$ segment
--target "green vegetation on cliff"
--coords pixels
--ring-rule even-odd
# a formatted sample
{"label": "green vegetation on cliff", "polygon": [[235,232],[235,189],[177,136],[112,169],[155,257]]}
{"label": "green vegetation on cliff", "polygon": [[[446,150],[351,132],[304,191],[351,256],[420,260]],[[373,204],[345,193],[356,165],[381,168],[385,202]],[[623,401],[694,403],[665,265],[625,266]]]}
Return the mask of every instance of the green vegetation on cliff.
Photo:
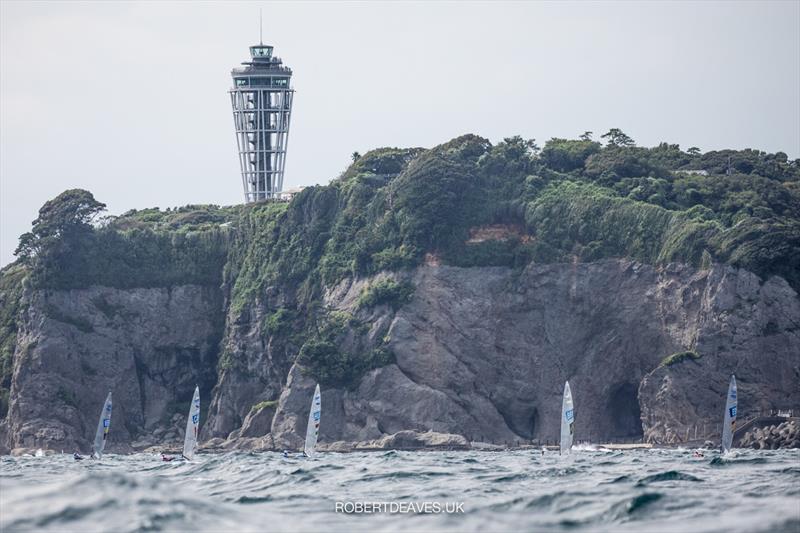
{"label": "green vegetation on cliff", "polygon": [[52,289],[70,289],[98,285],[120,288],[157,287],[184,284],[219,285],[227,255],[227,229],[224,224],[229,223],[238,209],[213,206],[191,206],[162,212],[157,209],[130,211],[119,217],[106,217],[93,225],[105,207],[87,191],[75,189],[66,191],[43,206],[30,232],[23,235],[16,253],[22,262],[30,267],[32,287]]}
{"label": "green vegetation on cliff", "polygon": [[315,322],[299,352],[297,361],[305,367],[306,371],[318,381],[327,385],[346,388],[356,386],[360,378],[367,371],[387,365],[394,361],[394,355],[383,346],[371,347],[363,338],[369,327],[348,313],[334,311],[325,315],[322,319]]}
{"label": "green vegetation on cliff", "polygon": [[409,301],[414,291],[413,285],[408,282],[401,282],[391,279],[384,279],[367,286],[361,293],[358,300],[358,308],[368,308],[380,305],[388,305],[396,310]]}
{"label": "green vegetation on cliff", "polygon": [[22,300],[23,282],[26,272],[22,265],[12,264],[0,271],[0,418],[4,418],[8,410],[9,394],[13,368],[13,357],[16,346],[18,323],[22,309]]}
{"label": "green vegetation on cliff", "polygon": [[[523,267],[530,263],[589,261],[626,256],[652,265],[681,262],[705,268],[714,262],[744,267],[763,277],[781,275],[796,289],[800,288],[800,166],[782,153],[725,150],[705,153],[665,142],[653,148],[637,147],[631,138],[615,128],[595,142],[588,131],[578,139],[551,139],[540,149],[534,141],[512,136],[495,145],[475,135],[465,135],[428,150],[383,148],[355,157],[351,167],[327,186],[308,187],[288,203],[268,203],[229,208],[190,206],[175,210],[142,209],[91,225],[102,205],[78,191],[69,191],[46,205],[31,233],[22,238],[20,256],[30,271],[32,287],[75,288],[96,284],[125,288],[192,283],[223,286],[229,306],[229,323],[245,325],[258,312],[260,333],[273,349],[296,357],[322,383],[352,384],[363,372],[392,360],[387,349],[354,341],[348,333],[359,329],[323,306],[323,294],[344,279],[406,269],[423,264]],[[361,310],[384,303],[397,308],[408,298],[410,288],[384,281],[367,288],[359,302]],[[236,367],[235,355],[226,353],[221,360],[223,367]]]}
{"label": "green vegetation on cliff", "polygon": [[701,358],[701,355],[694,351],[682,351],[670,355],[664,358],[661,362],[660,367],[666,367],[671,366],[684,361],[693,360],[697,360]]}

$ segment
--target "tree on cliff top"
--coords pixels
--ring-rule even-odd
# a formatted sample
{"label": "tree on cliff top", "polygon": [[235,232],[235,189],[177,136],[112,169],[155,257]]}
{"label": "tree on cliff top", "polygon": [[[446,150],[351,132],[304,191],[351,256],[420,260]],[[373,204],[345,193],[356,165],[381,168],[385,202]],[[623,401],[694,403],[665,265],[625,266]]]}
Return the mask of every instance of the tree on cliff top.
{"label": "tree on cliff top", "polygon": [[601,138],[608,139],[608,146],[629,147],[635,146],[634,140],[618,128],[612,128],[607,133],[602,135]]}
{"label": "tree on cliff top", "polygon": [[65,239],[69,239],[92,229],[91,222],[106,208],[105,204],[97,201],[90,192],[82,189],[70,189],[60,194],[55,198],[45,203],[39,211],[39,216],[33,222],[31,231],[22,235],[15,254],[25,262],[29,262],[33,259]]}

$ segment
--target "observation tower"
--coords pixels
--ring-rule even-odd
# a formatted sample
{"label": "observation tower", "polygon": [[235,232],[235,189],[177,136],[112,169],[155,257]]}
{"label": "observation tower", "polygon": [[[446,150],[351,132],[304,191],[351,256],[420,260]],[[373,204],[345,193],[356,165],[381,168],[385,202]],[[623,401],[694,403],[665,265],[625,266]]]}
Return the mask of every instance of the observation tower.
{"label": "observation tower", "polygon": [[281,59],[273,56],[273,47],[262,44],[249,47],[251,60],[232,70],[233,85],[229,92],[231,99],[240,166],[246,203],[277,199],[283,185],[283,181],[293,96],[294,91],[291,87],[291,69],[283,65]]}

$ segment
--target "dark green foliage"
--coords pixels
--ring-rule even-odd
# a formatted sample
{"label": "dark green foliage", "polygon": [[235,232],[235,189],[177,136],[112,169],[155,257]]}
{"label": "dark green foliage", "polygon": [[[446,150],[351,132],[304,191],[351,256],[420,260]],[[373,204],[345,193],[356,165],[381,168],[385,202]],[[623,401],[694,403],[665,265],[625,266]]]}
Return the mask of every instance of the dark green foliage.
{"label": "dark green foliage", "polygon": [[667,170],[651,161],[649,151],[645,148],[610,145],[605,149],[590,156],[586,162],[585,174],[592,179],[603,185],[610,185],[623,178],[642,177],[663,177],[668,175]]}
{"label": "dark green foliage", "polygon": [[601,147],[600,143],[589,141],[591,140],[573,140],[554,138],[547,142],[541,152],[541,157],[542,161],[548,168],[562,172],[569,172],[583,168],[588,157],[600,151]]}
{"label": "dark green foliage", "polygon": [[85,191],[70,190],[50,201],[43,207],[31,233],[23,236],[20,247],[36,252],[20,254],[31,267],[31,285],[38,288],[71,289],[99,285],[119,288],[154,287],[188,284],[219,285],[227,254],[228,228],[220,226],[232,220],[238,211],[231,208],[221,209],[215,206],[193,206],[162,212],[157,209],[131,211],[120,217],[107,219],[105,225],[95,228],[88,223],[104,206]]}
{"label": "dark green foliage", "polygon": [[8,409],[8,400],[13,368],[13,358],[15,350],[18,327],[18,321],[23,310],[21,301],[23,286],[23,281],[26,274],[26,269],[18,263],[14,263],[0,270],[0,419],[4,418]]}
{"label": "dark green foliage", "polygon": [[572,254],[577,254],[585,260],[594,260],[611,257],[630,257],[646,263],[677,261],[699,263],[703,251],[707,246],[708,233],[716,230],[712,223],[698,222],[682,215],[659,207],[616,197],[607,189],[570,182],[551,185],[539,198],[529,204],[526,219],[528,226],[538,241],[546,243],[553,251],[560,251],[560,260],[566,260]]}
{"label": "dark green foliage", "polygon": [[672,354],[666,357],[661,361],[660,366],[663,367],[671,366],[680,362],[688,360],[696,360],[701,358],[701,355],[693,351],[685,351]]}
{"label": "dark green foliage", "polygon": [[465,139],[470,140],[474,147],[474,153],[480,156],[479,165],[485,174],[507,177],[519,175],[526,175],[536,167],[535,157],[539,149],[533,140],[526,140],[519,136],[506,138],[495,146],[491,146],[485,139],[469,136],[464,136],[457,139]]}
{"label": "dark green foliage", "polygon": [[651,164],[657,167],[668,169],[674,169],[682,167],[691,163],[694,159],[696,153],[683,152],[680,148],[678,144],[670,144],[662,141],[658,146],[647,149],[647,157]]}
{"label": "dark green foliage", "polygon": [[187,233],[159,232],[148,229],[135,229],[121,232],[112,226],[87,232],[67,249],[54,250],[51,256],[52,263],[35,270],[32,280],[35,287],[61,289],[84,288],[93,284],[119,288],[155,287],[188,284],[219,285],[221,281],[221,274],[226,258],[226,233],[224,229]]}
{"label": "dark green foliage", "polygon": [[51,260],[50,253],[65,248],[92,230],[91,223],[99,213],[105,210],[105,204],[96,201],[90,192],[80,189],[72,189],[64,192],[52,200],[45,203],[39,211],[39,216],[34,220],[31,232],[22,235],[18,246],[15,252],[24,262],[31,263],[35,260],[45,264]]}
{"label": "dark green foliage", "polygon": [[616,128],[612,128],[605,134],[601,135],[601,138],[607,139],[608,146],[619,147],[631,147],[636,145],[633,139],[626,134],[620,129]]}
{"label": "dark green foliage", "polygon": [[262,331],[270,335],[278,334],[282,330],[289,327],[294,318],[294,314],[293,311],[284,307],[281,307],[274,312],[266,316],[264,320]]}
{"label": "dark green foliage", "polygon": [[723,175],[729,172],[741,174],[753,174],[780,181],[797,181],[800,177],[800,167],[797,160],[789,161],[787,155],[782,152],[771,154],[756,150],[746,149],[741,151],[732,150],[710,151],[693,160],[692,167],[706,170],[711,174]]}
{"label": "dark green foliage", "polygon": [[369,308],[381,305],[389,305],[392,309],[396,310],[409,301],[413,294],[414,288],[411,283],[404,281],[399,282],[393,279],[387,278],[374,283],[364,288],[359,296],[358,303],[358,308]]}
{"label": "dark green foliage", "polygon": [[[486,139],[467,134],[429,150],[381,148],[355,158],[349,168],[327,186],[307,187],[289,203],[267,203],[225,208],[207,206],[131,211],[96,228],[89,223],[102,207],[86,191],[69,191],[45,205],[32,231],[20,242],[20,257],[24,259],[32,287],[59,289],[103,285],[120,288],[162,286],[191,283],[222,287],[229,306],[229,320],[239,327],[251,327],[251,313],[263,316],[258,328],[273,350],[295,357],[322,383],[352,386],[365,371],[393,360],[386,347],[364,343],[364,325],[352,318],[343,319],[322,306],[322,295],[345,278],[371,276],[379,272],[412,268],[426,261],[461,266],[504,266],[522,269],[526,264],[628,257],[653,265],[677,261],[708,269],[715,262],[745,267],[763,278],[780,274],[797,290],[800,285],[800,164],[782,153],[768,154],[754,150],[702,152],[666,142],[652,148],[639,147],[618,128],[604,135],[607,146],[593,141],[589,131],[576,140],[551,138],[540,152],[534,141],[513,136],[493,146]],[[361,297],[363,308],[386,303],[397,309],[409,296],[412,287],[385,281],[368,288]],[[5,305],[0,317],[0,351],[4,380],[10,375],[11,353],[17,311]],[[107,302],[94,302],[110,320],[118,312]],[[220,368],[236,367],[233,352],[223,353]],[[22,274],[12,276],[4,271],[2,281],[19,288]],[[681,169],[706,170],[710,175],[689,174]],[[506,226],[506,234],[482,230]],[[10,294],[19,295],[0,286],[0,295]]]}
{"label": "dark green foliage", "polygon": [[[446,251],[462,243],[472,222],[484,211],[485,204],[479,196],[480,183],[475,163],[487,150],[488,142],[476,136],[464,136],[428,151],[411,150],[402,152],[395,150],[379,150],[367,153],[344,174],[343,180],[335,182],[326,189],[336,193],[336,210],[328,228],[320,229],[319,234],[329,238],[319,257],[319,272],[323,283],[331,284],[349,275],[366,275],[388,269],[393,270],[418,264],[427,250]],[[381,170],[399,171],[397,175],[372,173]],[[290,211],[298,207],[293,201]]]}
{"label": "dark green foliage", "polygon": [[341,178],[344,182],[355,176],[363,174],[369,174],[381,176],[395,176],[401,172],[408,164],[412,160],[425,150],[420,148],[409,149],[387,148],[381,148],[373,150],[362,156],[355,151],[352,157],[353,163],[346,171]]}
{"label": "dark green foliage", "polygon": [[715,236],[713,243],[720,261],[752,271],[762,276],[779,275],[786,279],[797,291],[800,287],[800,219],[777,219],[766,221],[753,218],[746,218],[728,230]]}
{"label": "dark green foliage", "polygon": [[394,362],[394,356],[387,348],[381,348],[365,353],[353,353],[342,351],[333,343],[327,341],[311,340],[304,344],[298,357],[298,362],[307,367],[310,375],[318,382],[326,386],[351,388],[357,385],[362,376],[369,370],[382,367]]}
{"label": "dark green foliage", "polygon": [[394,361],[394,356],[384,345],[370,350],[360,338],[352,339],[354,333],[359,337],[365,333],[366,327],[349,314],[338,312],[328,313],[301,348],[297,360],[316,381],[326,386],[351,388],[357,385],[360,379],[367,371],[387,365]]}
{"label": "dark green foliage", "polygon": [[479,184],[474,167],[461,161],[450,153],[431,151],[421,156],[410,165],[407,171],[395,180],[392,187],[396,200],[393,213],[403,244],[416,251],[418,256],[429,250],[447,250],[452,244],[466,240],[468,228],[480,201]]}
{"label": "dark green foliage", "polygon": [[332,385],[346,382],[350,379],[353,363],[349,354],[341,353],[335,342],[319,339],[312,339],[303,344],[298,357],[298,362],[306,366],[318,382]]}
{"label": "dark green foliage", "polygon": [[214,205],[188,205],[183,207],[173,208],[168,208],[162,212],[159,208],[152,208],[140,210],[131,210],[118,217],[111,217],[108,221],[116,230],[147,229],[155,231],[173,230],[186,233],[215,229],[223,224],[232,224],[243,206],[235,206],[221,207]]}

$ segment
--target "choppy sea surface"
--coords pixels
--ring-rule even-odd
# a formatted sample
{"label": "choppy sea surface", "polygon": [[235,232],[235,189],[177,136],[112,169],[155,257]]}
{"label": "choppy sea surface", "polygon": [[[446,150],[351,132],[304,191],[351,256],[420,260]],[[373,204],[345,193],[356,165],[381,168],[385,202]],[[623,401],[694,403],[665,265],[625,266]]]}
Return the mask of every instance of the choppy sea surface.
{"label": "choppy sea surface", "polygon": [[[481,531],[720,531],[800,532],[800,450],[738,451],[723,458],[712,452],[702,459],[692,459],[690,450],[600,451],[580,448],[567,458],[535,451],[487,452],[424,452],[320,453],[312,459],[284,458],[278,453],[235,453],[197,456],[194,462],[162,462],[157,455],[105,455],[101,461],[74,461],[71,456],[0,458],[0,531],[262,531]],[[337,513],[337,503],[340,510],[354,510],[357,504],[372,504],[372,513]],[[415,512],[427,504],[427,513]]]}

